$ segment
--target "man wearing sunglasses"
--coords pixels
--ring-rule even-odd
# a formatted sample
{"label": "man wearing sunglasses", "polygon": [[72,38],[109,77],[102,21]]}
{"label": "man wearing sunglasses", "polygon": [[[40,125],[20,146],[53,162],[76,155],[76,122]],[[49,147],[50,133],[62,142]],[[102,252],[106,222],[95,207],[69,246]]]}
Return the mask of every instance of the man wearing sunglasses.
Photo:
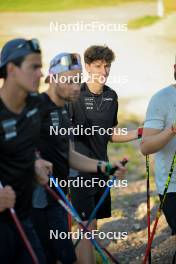
{"label": "man wearing sunglasses", "polygon": [[[70,142],[71,137],[69,133],[70,132],[62,133],[62,131],[69,131],[70,125],[70,119],[68,113],[68,107],[65,103],[75,101],[78,99],[80,92],[80,81],[82,70],[80,57],[78,54],[62,53],[54,57],[50,63],[49,74],[46,79],[49,84],[49,89],[40,96],[45,106],[46,113],[43,118],[40,140],[38,148],[42,157],[53,163],[53,175],[60,183],[64,181],[67,183],[69,171],[69,167],[86,172],[96,172],[97,170],[98,160],[88,158],[74,151]],[[67,237],[65,239],[57,238],[59,239],[50,238],[50,229],[54,232],[58,231],[59,235],[62,231],[68,236],[68,229],[67,214],[65,210],[46,194],[42,188],[37,188],[34,194],[33,201],[33,217],[36,229],[41,240],[47,256],[47,260],[48,264],[58,261],[64,264],[70,264],[76,261],[72,240]],[[120,162],[115,163],[120,167],[117,177],[122,177],[125,171]],[[104,172],[107,163],[102,161],[101,168]],[[62,188],[65,193],[67,193],[67,184]],[[58,129],[58,133],[51,132],[51,129]],[[56,193],[57,189],[53,187]]]}
{"label": "man wearing sunglasses", "polygon": [[34,179],[41,185],[48,183],[48,175],[52,168],[52,164],[42,159],[36,160],[35,153],[36,145],[40,135],[40,114],[41,104],[38,95],[38,91],[41,75],[41,51],[37,40],[14,39],[6,43],[1,51],[0,64],[0,76],[4,81],[0,93],[0,181],[4,188],[0,190],[0,247],[0,263],[5,264],[33,264],[32,259],[21,240],[17,230],[14,224],[10,218],[9,211],[5,209],[14,207],[16,212],[21,222],[25,232],[37,256],[39,263],[45,264],[45,256],[34,228],[31,220],[32,198],[32,187]]}

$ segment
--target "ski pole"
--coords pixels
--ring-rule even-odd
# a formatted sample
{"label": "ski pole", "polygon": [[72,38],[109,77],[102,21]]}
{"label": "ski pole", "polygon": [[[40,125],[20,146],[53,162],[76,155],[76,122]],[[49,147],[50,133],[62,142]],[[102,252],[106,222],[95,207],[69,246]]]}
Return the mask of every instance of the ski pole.
{"label": "ski pole", "polygon": [[159,220],[164,203],[164,202],[166,198],[168,188],[170,183],[174,168],[176,164],[176,152],[175,152],[173,157],[171,166],[167,180],[165,184],[165,190],[164,188],[163,198],[158,209],[153,228],[150,238],[150,240],[148,242],[145,255],[144,259],[143,264],[146,264],[151,247],[154,237],[156,230],[157,225]]}
{"label": "ski pole", "polygon": [[[34,251],[26,235],[20,222],[14,209],[15,208],[9,208],[9,211],[12,219],[18,231],[20,236],[28,251],[31,257],[34,264],[39,264],[38,260]],[[0,181],[0,188],[3,189],[3,187]]]}
{"label": "ski pole", "polygon": [[[148,236],[148,241],[149,243],[151,233],[150,226],[150,212],[151,214],[150,209],[150,176],[149,155],[146,155],[146,164],[147,180],[147,220]],[[151,250],[150,248],[148,263],[149,261],[149,264],[151,264]]]}
{"label": "ski pole", "polygon": [[[47,185],[45,185],[45,187],[48,193],[50,193],[51,196],[72,216],[83,229],[84,232],[90,232],[84,225],[79,215],[74,208],[67,199],[66,196],[64,198],[63,194],[66,195],[63,192],[62,196],[59,190],[59,193],[63,200],[61,200],[57,194]],[[103,262],[107,264],[108,262],[107,258],[104,254],[98,242],[94,239],[90,238],[90,239],[92,243],[95,247],[101,256],[103,260]],[[52,179],[52,176],[51,177]]]}
{"label": "ski pole", "polygon": [[[101,197],[96,206],[92,212],[86,225],[86,227],[88,227],[96,215],[97,212],[102,204],[106,198],[112,187],[115,180],[116,180],[116,176],[113,176],[111,180],[111,184],[108,185],[110,186],[107,186],[104,192]],[[126,159],[125,157],[121,162],[121,163],[124,167],[128,161],[127,157]],[[117,169],[118,171],[118,167],[115,167],[111,169],[111,174],[113,174]],[[77,246],[80,240],[81,239],[78,239],[75,244],[75,248]]]}

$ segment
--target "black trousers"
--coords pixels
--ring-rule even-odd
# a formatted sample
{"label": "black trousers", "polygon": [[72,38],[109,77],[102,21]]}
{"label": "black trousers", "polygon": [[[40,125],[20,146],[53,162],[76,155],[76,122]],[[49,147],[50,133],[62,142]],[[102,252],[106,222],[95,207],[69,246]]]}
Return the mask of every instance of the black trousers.
{"label": "black trousers", "polygon": [[[171,229],[172,233],[172,235],[175,235],[176,233],[176,193],[170,192],[172,193],[167,193],[165,201],[164,200],[163,212],[167,221],[167,222]],[[160,199],[161,201],[163,197],[163,195],[159,195]]]}

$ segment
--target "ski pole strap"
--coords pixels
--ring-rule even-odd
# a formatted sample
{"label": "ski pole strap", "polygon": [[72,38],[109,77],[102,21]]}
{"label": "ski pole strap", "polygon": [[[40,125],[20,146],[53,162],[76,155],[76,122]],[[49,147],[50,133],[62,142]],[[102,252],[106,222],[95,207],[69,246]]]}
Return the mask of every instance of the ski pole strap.
{"label": "ski pole strap", "polygon": [[105,172],[102,171],[102,166],[103,162],[102,161],[98,161],[97,166],[97,171],[100,176],[104,176],[104,175],[108,176],[114,173],[117,168],[118,167],[114,167],[108,162],[106,163],[105,168]]}
{"label": "ski pole strap", "polygon": [[107,176],[108,176],[114,173],[116,169],[117,168],[113,168],[111,164],[108,162],[105,167],[105,172]]}

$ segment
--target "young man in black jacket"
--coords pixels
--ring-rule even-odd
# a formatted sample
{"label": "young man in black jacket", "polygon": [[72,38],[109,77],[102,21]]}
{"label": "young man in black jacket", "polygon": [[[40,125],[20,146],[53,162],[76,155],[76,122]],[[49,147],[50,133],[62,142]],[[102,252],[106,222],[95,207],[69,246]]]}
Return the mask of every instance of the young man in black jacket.
{"label": "young man in black jacket", "polygon": [[[40,96],[45,105],[45,113],[43,117],[40,140],[38,146],[41,156],[53,163],[53,176],[60,184],[64,182],[67,184],[62,189],[67,195],[69,167],[85,172],[97,172],[97,168],[98,160],[92,159],[80,154],[74,150],[71,143],[70,120],[66,103],[70,101],[75,101],[78,99],[80,92],[80,81],[82,69],[80,58],[78,54],[62,53],[55,56],[50,63],[49,74],[45,81],[49,83],[49,89]],[[64,209],[49,197],[43,189],[37,188],[34,194],[33,204],[34,208],[33,213],[33,217],[36,229],[40,237],[46,252],[48,264],[58,261],[64,264],[70,264],[76,261],[72,240],[67,237],[65,239],[57,238],[59,239],[50,238],[50,231],[61,233],[64,232],[68,237],[68,229],[67,214]],[[118,165],[120,169],[117,173],[117,177],[122,177],[125,171],[119,161],[113,166]],[[101,168],[104,173],[107,162],[102,161]],[[53,189],[57,192],[56,188]]]}
{"label": "young man in black jacket", "polygon": [[[137,139],[139,131],[135,130],[120,134],[118,128],[116,127],[118,123],[117,117],[118,109],[118,98],[116,92],[105,84],[110,72],[111,64],[115,58],[113,51],[108,46],[91,46],[85,51],[84,56],[85,68],[89,75],[88,81],[82,84],[79,100],[73,103],[70,110],[72,118],[73,127],[83,126],[86,133],[74,137],[75,150],[82,154],[94,159],[98,159],[108,161],[107,146],[109,141],[116,142],[125,142]],[[77,188],[71,187],[71,197],[73,205],[79,213],[85,225],[86,225],[91,213],[95,207],[104,192],[106,187],[100,187],[98,183],[91,188]],[[78,263],[91,264],[95,263],[93,248],[89,241],[85,239],[80,241],[77,249]],[[111,199],[110,192],[99,209],[95,218],[90,225],[90,229],[95,230],[97,229],[97,223],[96,219],[106,218],[111,216]],[[97,178],[97,173],[93,174],[89,172],[85,173],[80,172],[78,175],[79,178],[83,177],[85,179]]]}
{"label": "young man in black jacket", "polygon": [[34,39],[30,40],[22,39],[15,39],[6,43],[1,51],[0,72],[0,78],[4,78],[4,82],[0,92],[0,181],[4,189],[0,189],[0,262],[3,264],[32,264],[32,259],[21,240],[17,230],[9,215],[8,208],[14,207],[17,214],[22,224],[28,238],[41,264],[45,264],[45,256],[34,228],[31,220],[32,198],[33,184],[34,178],[41,185],[48,183],[48,174],[52,169],[52,164],[42,159],[36,161],[35,152],[40,133],[40,113],[41,105],[37,94],[41,76],[41,52],[38,41]]}

